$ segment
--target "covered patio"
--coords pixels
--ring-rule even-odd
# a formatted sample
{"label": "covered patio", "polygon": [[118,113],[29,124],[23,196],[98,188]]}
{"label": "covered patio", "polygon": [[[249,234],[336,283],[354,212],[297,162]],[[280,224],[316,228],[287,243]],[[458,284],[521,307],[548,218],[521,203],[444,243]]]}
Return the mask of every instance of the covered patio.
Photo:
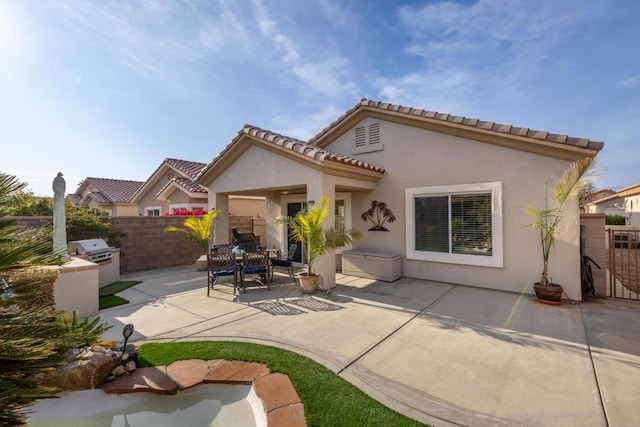
{"label": "covered patio", "polygon": [[[229,212],[229,196],[258,196],[266,198],[266,241],[262,244],[267,248],[274,248],[285,254],[289,245],[286,226],[275,223],[277,217],[295,215],[305,204],[312,204],[325,195],[331,202],[331,208],[337,211],[337,215],[328,215],[324,227],[352,227],[351,197],[355,193],[373,191],[384,174],[384,169],[331,152],[318,147],[312,147],[307,143],[247,125],[238,135],[199,175],[198,182],[209,188],[209,206],[223,212]],[[317,272],[324,278],[320,289],[329,289],[335,287],[336,258],[332,254],[321,257],[317,263]],[[216,220],[215,244],[228,243],[228,216],[220,215]],[[336,224],[336,218],[342,219],[343,224]]]}

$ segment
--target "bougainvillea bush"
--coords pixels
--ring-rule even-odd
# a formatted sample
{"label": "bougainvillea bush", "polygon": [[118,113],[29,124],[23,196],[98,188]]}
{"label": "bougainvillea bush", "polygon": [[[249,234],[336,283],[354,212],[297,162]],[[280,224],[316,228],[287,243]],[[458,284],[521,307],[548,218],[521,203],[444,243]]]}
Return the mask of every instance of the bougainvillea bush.
{"label": "bougainvillea bush", "polygon": [[164,216],[179,216],[200,215],[206,215],[208,211],[201,209],[196,209],[192,210],[184,209],[179,209],[169,213],[165,213]]}

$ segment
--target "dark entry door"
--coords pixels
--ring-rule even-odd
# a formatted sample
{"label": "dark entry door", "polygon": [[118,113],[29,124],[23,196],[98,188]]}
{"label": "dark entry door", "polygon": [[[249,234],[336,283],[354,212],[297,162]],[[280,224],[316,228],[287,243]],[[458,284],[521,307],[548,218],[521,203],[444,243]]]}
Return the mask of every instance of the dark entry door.
{"label": "dark entry door", "polygon": [[[290,229],[291,228],[287,227],[287,231],[288,241],[287,250],[291,244],[296,243],[298,247],[294,255],[293,260],[296,263],[303,263],[303,245],[299,242],[295,242],[292,238],[290,234]],[[287,207],[287,217],[294,217],[297,213],[301,211],[306,204],[306,202],[288,202]]]}

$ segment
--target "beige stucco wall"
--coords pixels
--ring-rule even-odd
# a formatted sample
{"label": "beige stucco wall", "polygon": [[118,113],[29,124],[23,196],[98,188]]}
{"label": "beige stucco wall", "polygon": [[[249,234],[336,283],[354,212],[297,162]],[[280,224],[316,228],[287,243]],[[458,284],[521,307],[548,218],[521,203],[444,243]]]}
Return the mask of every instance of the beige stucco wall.
{"label": "beige stucco wall", "polygon": [[147,207],[160,207],[161,210],[160,215],[164,215],[165,213],[169,212],[170,201],[166,200],[162,201],[157,199],[156,195],[168,181],[166,174],[161,176],[156,183],[149,188],[146,189],[145,193],[138,203],[138,207],[137,211],[134,215],[140,214],[145,216]]}
{"label": "beige stucco wall", "polygon": [[[532,284],[539,279],[542,265],[538,235],[525,226],[532,221],[524,212],[525,205],[544,206],[545,182],[554,183],[569,163],[565,161],[425,130],[368,118],[363,123],[380,122],[384,150],[365,154],[353,154],[353,130],[344,134],[326,148],[383,167],[386,171],[376,190],[369,193],[355,192],[352,199],[353,226],[364,231],[364,238],[354,244],[354,249],[373,249],[398,252],[403,255],[403,276],[519,292],[532,293]],[[411,260],[406,260],[405,237],[405,188],[442,185],[477,183],[502,182],[504,266],[500,268],[471,266]],[[563,231],[557,239],[550,263],[550,274],[554,281],[563,284],[570,299],[580,299],[579,262],[579,216],[577,200],[573,200],[566,207]],[[368,225],[359,218],[360,214],[369,208],[371,200],[385,201],[397,216],[397,222],[389,225],[390,232],[367,232]]]}
{"label": "beige stucco wall", "polygon": [[77,258],[72,258],[72,260],[59,267],[59,275],[54,285],[54,297],[56,309],[64,311],[71,315],[75,311],[81,316],[87,316],[97,314],[99,307],[99,267],[97,264]]}
{"label": "beige stucco wall", "polygon": [[132,216],[137,215],[138,210],[138,206],[134,204],[126,205],[113,205],[112,212],[112,216]]}
{"label": "beige stucco wall", "polygon": [[264,198],[229,196],[229,213],[233,215],[244,216],[250,216],[254,218],[265,218],[266,212],[266,202]]}

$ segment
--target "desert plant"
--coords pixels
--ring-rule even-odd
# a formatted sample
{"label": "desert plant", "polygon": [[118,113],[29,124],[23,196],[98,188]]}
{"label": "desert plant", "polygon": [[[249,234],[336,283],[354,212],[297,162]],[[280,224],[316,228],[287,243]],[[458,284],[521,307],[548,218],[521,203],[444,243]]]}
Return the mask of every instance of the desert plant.
{"label": "desert plant", "polygon": [[374,225],[368,230],[371,231],[377,230],[380,231],[389,231],[383,225],[388,222],[391,223],[395,222],[396,217],[386,203],[373,200],[369,209],[361,214],[361,219],[365,221],[370,221]]}
{"label": "desert plant", "polygon": [[221,211],[213,210],[205,214],[202,218],[196,217],[189,217],[185,219],[183,224],[185,228],[180,228],[173,226],[169,226],[165,228],[165,232],[169,234],[179,232],[184,233],[188,240],[196,243],[199,247],[203,255],[207,254],[209,245],[209,241],[213,231],[215,219]]}
{"label": "desert plant", "polygon": [[50,395],[57,390],[39,386],[30,380],[32,375],[52,368],[61,362],[65,351],[76,346],[94,341],[106,330],[107,326],[99,323],[99,319],[79,321],[77,314],[70,318],[66,313],[53,309],[53,286],[58,274],[57,269],[35,267],[46,265],[57,265],[63,262],[62,254],[52,252],[50,228],[31,230],[21,230],[12,220],[4,218],[6,201],[16,192],[21,190],[27,185],[18,181],[15,176],[0,173],[0,425],[20,425],[24,423],[24,416],[19,410],[34,399]]}
{"label": "desert plant", "polygon": [[526,213],[535,221],[528,226],[539,232],[543,261],[543,268],[540,280],[540,284],[544,286],[549,286],[553,285],[552,281],[549,277],[548,265],[550,254],[559,230],[559,225],[562,218],[562,210],[566,202],[572,197],[578,194],[581,190],[590,181],[583,179],[589,170],[593,163],[594,157],[587,157],[572,163],[565,171],[555,186],[553,191],[556,204],[554,207],[549,207],[548,187],[545,188],[545,208],[538,208],[531,206],[525,208]]}
{"label": "desert plant", "polygon": [[361,233],[355,229],[351,229],[340,232],[331,227],[324,229],[322,224],[329,212],[329,207],[330,201],[328,197],[322,197],[317,204],[310,208],[307,206],[294,217],[281,217],[275,220],[278,223],[287,224],[290,228],[290,233],[294,240],[304,245],[307,268],[307,275],[315,275],[314,264],[318,257],[323,255],[329,251],[342,247],[349,244],[355,239],[361,238]]}

